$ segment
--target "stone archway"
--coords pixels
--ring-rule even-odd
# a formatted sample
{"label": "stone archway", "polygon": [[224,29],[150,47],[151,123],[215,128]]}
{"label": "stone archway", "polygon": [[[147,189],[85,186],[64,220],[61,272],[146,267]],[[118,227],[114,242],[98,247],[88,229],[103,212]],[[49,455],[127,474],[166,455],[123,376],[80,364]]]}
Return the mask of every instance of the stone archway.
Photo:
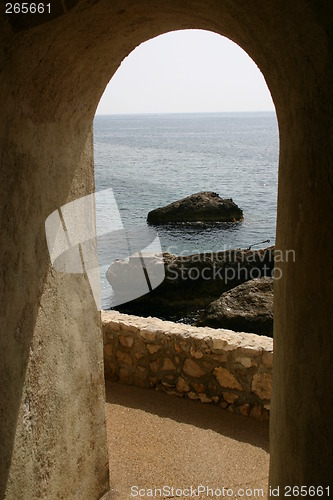
{"label": "stone archway", "polygon": [[331,426],[333,381],[329,375],[332,358],[331,314],[332,282],[324,279],[333,270],[330,255],[331,238],[326,231],[331,225],[333,178],[332,116],[333,112],[333,5],[315,0],[232,2],[166,0],[153,3],[149,1],[67,0],[52,3],[52,14],[7,16],[1,13],[1,76],[2,120],[0,126],[1,148],[1,295],[3,304],[1,346],[3,355],[1,427],[5,432],[0,441],[1,473],[0,491],[7,498],[16,498],[26,491],[26,498],[58,497],[73,498],[82,492],[82,498],[98,498],[107,490],[108,480],[104,425],[102,355],[98,316],[86,279],[80,275],[60,276],[51,270],[46,247],[44,225],[46,217],[59,206],[93,190],[92,122],[96,107],[106,85],[125,56],[141,42],[167,31],[186,28],[207,29],[228,37],[242,47],[255,61],[264,75],[276,107],[280,131],[280,159],[277,246],[280,250],[295,249],[296,264],[282,263],[283,278],[276,288],[274,377],[271,428],[271,485],[332,485],[331,471],[333,430]]}

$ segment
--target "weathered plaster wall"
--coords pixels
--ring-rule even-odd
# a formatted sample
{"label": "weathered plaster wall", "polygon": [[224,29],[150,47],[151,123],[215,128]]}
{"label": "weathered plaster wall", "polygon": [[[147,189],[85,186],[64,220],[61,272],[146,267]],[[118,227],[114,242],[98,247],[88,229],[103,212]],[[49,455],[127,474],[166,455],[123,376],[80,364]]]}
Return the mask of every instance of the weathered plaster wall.
{"label": "weathered plaster wall", "polygon": [[1,237],[0,268],[1,324],[0,347],[1,354],[0,371],[0,498],[17,499],[98,499],[108,488],[108,460],[106,443],[102,338],[99,323],[99,316],[86,277],[81,275],[62,275],[51,268],[45,239],[45,219],[54,210],[67,202],[94,190],[92,127],[91,122],[84,119],[80,120],[72,113],[66,115],[65,110],[71,108],[71,101],[66,98],[62,112],[54,103],[51,95],[44,99],[42,76],[37,74],[45,72],[44,81],[51,75],[54,95],[61,93],[62,77],[51,69],[57,54],[46,54],[53,51],[49,40],[43,42],[43,31],[10,36],[2,46],[1,76],[0,171],[0,217]]}
{"label": "weathered plaster wall", "polygon": [[118,380],[122,383],[160,390],[172,395],[214,404],[233,412],[263,420],[268,420],[271,392],[273,353],[273,340],[267,337],[233,332],[228,330],[216,330],[209,328],[198,328],[187,325],[165,321],[155,318],[142,318],[109,311],[102,311],[101,318],[104,343],[104,362],[106,379]]}
{"label": "weathered plaster wall", "polygon": [[[102,345],[98,315],[86,277],[78,275],[62,275],[51,269],[46,245],[44,224],[47,214],[68,201],[93,189],[91,159],[92,137],[90,128],[76,129],[66,123],[60,131],[56,125],[15,119],[8,126],[6,133],[11,135],[2,152],[2,165],[6,167],[1,176],[2,205],[1,216],[2,247],[1,258],[1,290],[3,298],[1,308],[1,387],[0,392],[1,418],[0,459],[1,467],[0,498],[76,498],[89,499],[98,497],[108,486],[108,460],[106,448]],[[56,150],[50,153],[50,144],[57,144]]]}
{"label": "weathered plaster wall", "polygon": [[[90,134],[94,113],[105,86],[125,56],[141,42],[166,31],[184,28],[208,29],[229,37],[247,51],[263,72],[276,106],[280,131],[280,159],[277,250],[296,250],[296,264],[282,264],[283,276],[275,288],[275,348],[271,417],[271,485],[332,484],[333,440],[332,413],[333,378],[329,376],[333,356],[332,315],[332,240],[331,225],[333,181],[333,3],[325,0],[255,0],[248,2],[241,0],[139,0],[54,0],[56,9],[49,22],[43,17],[7,19],[2,8],[0,15],[0,89],[1,111],[0,133],[1,317],[1,435],[0,440],[1,494],[11,498],[44,498],[47,490],[48,497],[75,498],[84,483],[88,498],[98,498],[106,489],[107,469],[103,426],[102,389],[98,382],[102,373],[102,345],[99,340],[98,319],[86,280],[78,276],[59,276],[50,269],[43,226],[48,214],[65,202],[89,192],[93,187]],[[73,413],[74,399],[78,403]]]}

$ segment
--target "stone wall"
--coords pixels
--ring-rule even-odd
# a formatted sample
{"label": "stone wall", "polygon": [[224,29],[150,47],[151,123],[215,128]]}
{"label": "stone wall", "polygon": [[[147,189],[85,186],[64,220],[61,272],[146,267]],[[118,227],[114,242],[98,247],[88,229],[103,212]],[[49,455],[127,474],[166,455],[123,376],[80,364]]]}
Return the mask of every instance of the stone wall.
{"label": "stone wall", "polygon": [[191,399],[214,404],[233,412],[263,420],[268,419],[271,393],[273,350],[273,340],[267,337],[244,333],[238,333],[227,330],[195,327],[161,320],[156,318],[145,318],[108,311],[101,312],[104,343],[105,375],[107,379],[148,388],[154,388],[179,397],[185,396]]}

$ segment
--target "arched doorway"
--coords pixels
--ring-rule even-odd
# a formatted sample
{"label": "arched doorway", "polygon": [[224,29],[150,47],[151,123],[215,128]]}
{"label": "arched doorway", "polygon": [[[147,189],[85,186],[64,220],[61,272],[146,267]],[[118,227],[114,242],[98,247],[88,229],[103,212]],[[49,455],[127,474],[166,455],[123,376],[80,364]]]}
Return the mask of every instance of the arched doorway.
{"label": "arched doorway", "polygon": [[[244,223],[225,224],[209,227],[195,226],[157,227],[162,250],[173,255],[209,254],[240,248],[247,248],[254,243],[256,249],[274,244],[276,228],[276,207],[278,152],[278,127],[270,94],[263,77],[256,65],[242,49],[230,40],[215,33],[204,30],[180,30],[166,33],[142,43],[124,60],[110,81],[99,103],[94,120],[94,155],[96,191],[112,186],[126,228],[146,224],[148,211],[200,191],[214,191],[224,198],[231,198],[243,208],[245,216]],[[207,289],[204,298],[195,296],[200,305],[191,310],[192,289],[199,280],[194,269],[193,278],[184,281],[192,282],[193,286],[179,295],[188,295],[187,303],[179,307],[180,297],[155,308],[150,295],[146,308],[126,303],[124,311],[142,315],[151,314],[169,319],[193,322],[193,315],[199,316],[209,299]],[[104,310],[110,308],[109,286],[105,274],[112,260],[100,269]],[[104,203],[97,211],[97,219],[107,217]]]}

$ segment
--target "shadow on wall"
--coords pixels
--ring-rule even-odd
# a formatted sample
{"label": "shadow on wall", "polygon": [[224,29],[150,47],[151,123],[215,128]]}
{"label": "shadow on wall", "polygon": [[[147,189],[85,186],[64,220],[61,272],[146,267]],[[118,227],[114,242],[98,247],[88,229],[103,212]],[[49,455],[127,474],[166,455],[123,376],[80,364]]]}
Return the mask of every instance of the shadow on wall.
{"label": "shadow on wall", "polygon": [[[12,303],[13,316],[11,322],[15,322],[14,335],[6,337],[6,343],[2,349],[2,363],[6,377],[2,380],[0,394],[6,389],[5,395],[0,395],[2,422],[0,444],[0,459],[5,465],[1,467],[0,484],[0,498],[4,498],[9,473],[11,465],[18,420],[23,418],[26,429],[32,433],[32,424],[29,414],[32,408],[34,396],[26,385],[27,369],[29,361],[33,364],[31,357],[32,351],[33,336],[38,315],[43,292],[44,282],[40,286],[40,282],[32,283],[22,280],[20,284],[23,296],[30,296],[31,300],[26,302],[19,314]],[[45,281],[48,265],[44,264],[38,267],[40,279]],[[6,388],[6,379],[10,384],[10,392]],[[38,376],[38,367],[35,365],[35,376]],[[24,415],[20,414],[20,407],[25,409]],[[14,311],[18,316],[14,317]],[[6,275],[6,268],[3,273]]]}

